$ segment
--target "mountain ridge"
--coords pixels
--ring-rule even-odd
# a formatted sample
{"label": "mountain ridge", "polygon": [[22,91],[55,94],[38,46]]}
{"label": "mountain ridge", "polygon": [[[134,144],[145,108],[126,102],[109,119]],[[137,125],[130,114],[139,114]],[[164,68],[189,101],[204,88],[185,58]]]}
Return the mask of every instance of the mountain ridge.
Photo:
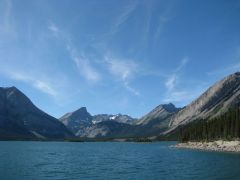
{"label": "mountain ridge", "polygon": [[88,112],[86,107],[81,107],[75,111],[64,114],[59,120],[49,115],[35,106],[28,97],[15,87],[0,87],[0,139],[6,137],[10,137],[35,138],[45,139],[46,138],[59,138],[74,137],[73,133],[79,137],[114,137],[123,137],[127,136],[136,137],[144,137],[170,134],[174,132],[178,127],[182,127],[199,119],[210,119],[219,116],[233,107],[240,107],[240,71],[227,76],[213,84],[202,94],[192,102],[182,108],[177,108],[172,103],[159,105],[142,117],[138,119],[132,118],[131,116],[119,114],[104,114],[92,115]]}
{"label": "mountain ridge", "polygon": [[212,118],[220,115],[225,112],[230,108],[235,106],[239,107],[240,103],[240,72],[236,72],[236,73],[231,74],[218,81],[211,86],[201,95],[191,103],[181,110],[175,115],[172,118],[169,124],[169,130],[164,133],[168,133],[172,131],[179,126],[187,124],[197,119],[203,119]]}

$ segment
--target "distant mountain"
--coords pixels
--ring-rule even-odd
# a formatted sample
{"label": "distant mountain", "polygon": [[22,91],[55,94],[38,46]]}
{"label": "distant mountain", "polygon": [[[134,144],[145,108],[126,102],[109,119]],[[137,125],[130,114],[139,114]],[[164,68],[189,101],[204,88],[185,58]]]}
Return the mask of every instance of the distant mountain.
{"label": "distant mountain", "polygon": [[210,120],[223,115],[227,112],[231,112],[231,109],[238,109],[240,106],[240,73],[238,72],[226,77],[220,81],[217,82],[198,98],[188,105],[183,108],[177,108],[172,104],[167,104],[159,105],[146,115],[139,119],[135,119],[127,115],[118,114],[114,115],[108,114],[101,114],[92,116],[87,110],[85,106],[73,112],[65,114],[64,116],[59,119],[61,122],[37,108],[24,94],[15,87],[5,88],[0,88],[0,139],[34,139],[38,138],[45,139],[60,139],[77,136],[80,137],[89,137],[93,138],[100,137],[145,137],[163,135],[170,135],[176,133],[179,127],[183,128],[193,122],[200,120]]}
{"label": "distant mountain", "polygon": [[141,118],[137,121],[136,122],[137,125],[145,125],[151,123],[153,121],[155,121],[157,123],[163,123],[163,122],[167,124],[168,127],[168,123],[164,120],[169,119],[169,117],[180,110],[180,109],[175,107],[172,103],[168,103],[170,104],[166,104],[160,105],[155,108],[150,112]]}
{"label": "distant mountain", "polygon": [[157,107],[149,113],[143,117],[139,119],[135,119],[127,115],[118,114],[114,115],[104,114],[95,115],[93,116],[88,113],[85,107],[73,112],[65,114],[64,116],[59,119],[62,122],[77,136],[82,137],[89,137],[93,138],[100,137],[124,137],[128,136],[135,137],[143,137],[157,135],[167,129],[170,119],[179,109],[174,106],[175,105],[171,104],[164,104]]}
{"label": "distant mountain", "polygon": [[166,104],[160,105],[155,108],[150,112],[141,118],[137,120],[132,119],[128,116],[118,115],[110,115],[104,114],[100,115],[92,116],[91,122],[92,124],[86,128],[83,132],[77,134],[80,136],[85,136],[92,137],[105,136],[109,135],[114,136],[116,135],[123,136],[127,135],[133,137],[140,137],[153,136],[161,134],[170,134],[175,131],[178,127],[182,127],[194,121],[201,119],[211,119],[219,116],[227,112],[230,108],[240,107],[240,73],[238,72],[226,77],[220,81],[217,82],[198,98],[190,104],[182,108],[177,108],[172,104]]}
{"label": "distant mountain", "polygon": [[83,107],[73,112],[69,113],[66,114],[59,119],[63,124],[67,127],[75,134],[80,134],[84,133],[85,128],[90,126],[92,125],[92,121],[93,117],[91,115],[87,110],[86,107]]}
{"label": "distant mountain", "polygon": [[37,108],[24,94],[15,87],[3,88],[1,86],[0,91],[0,139],[4,140],[7,139],[38,139],[36,138],[45,139],[62,139],[72,137],[74,136],[65,126],[56,119]]}
{"label": "distant mountain", "polygon": [[151,136],[159,134],[167,129],[172,116],[177,113],[180,109],[181,108],[177,108],[171,103],[167,104],[163,104],[158,106],[151,111],[147,114],[135,122],[134,124],[136,128],[135,127],[135,132],[136,136]]}
{"label": "distant mountain", "polygon": [[198,98],[190,104],[174,115],[171,119],[169,125],[169,129],[165,133],[169,133],[178,127],[186,125],[196,120],[201,119],[211,119],[227,112],[231,108],[240,107],[240,73],[238,72],[233,74],[232,74],[217,82],[212,86]]}
{"label": "distant mountain", "polygon": [[85,129],[84,133],[80,134],[77,134],[81,137],[95,138],[108,137],[112,138],[129,137],[131,134],[131,130],[135,129],[134,128],[132,125],[125,123],[120,123],[116,121],[104,121],[97,123],[90,126]]}
{"label": "distant mountain", "polygon": [[93,121],[93,124],[99,123],[105,121],[113,121],[121,123],[131,124],[136,121],[136,119],[131,117],[127,115],[118,114],[114,115],[104,114],[101,114],[93,116],[92,123]]}
{"label": "distant mountain", "polygon": [[92,116],[87,110],[85,107],[83,107],[73,112],[65,114],[64,116],[59,119],[62,123],[66,125],[76,136],[83,137],[95,137],[106,136],[115,135],[119,134],[120,130],[120,128],[123,129],[123,127],[128,127],[127,123],[128,124],[130,124],[137,120],[127,115],[117,114],[116,115],[102,114]]}

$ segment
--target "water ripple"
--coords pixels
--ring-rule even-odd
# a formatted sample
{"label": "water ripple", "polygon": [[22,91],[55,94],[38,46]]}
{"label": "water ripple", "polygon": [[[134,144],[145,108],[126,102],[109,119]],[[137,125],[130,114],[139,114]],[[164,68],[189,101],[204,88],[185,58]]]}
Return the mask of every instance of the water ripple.
{"label": "water ripple", "polygon": [[144,144],[134,143],[75,143],[53,142],[0,142],[0,179],[23,179],[46,180],[85,179],[108,180],[106,179],[126,180],[138,179],[136,180],[180,179],[240,179],[240,174],[239,170],[240,166],[240,155],[227,153],[202,152],[198,151],[169,148],[170,142]]}

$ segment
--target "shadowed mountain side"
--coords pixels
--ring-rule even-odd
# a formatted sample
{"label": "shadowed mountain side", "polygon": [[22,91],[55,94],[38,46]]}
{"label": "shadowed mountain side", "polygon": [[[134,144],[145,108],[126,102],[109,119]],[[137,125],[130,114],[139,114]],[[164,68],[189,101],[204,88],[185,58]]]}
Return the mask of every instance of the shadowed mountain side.
{"label": "shadowed mountain side", "polygon": [[66,127],[55,118],[45,113],[39,109],[20,91],[14,87],[8,88],[0,88],[0,138],[3,139],[39,139],[37,138],[44,139],[61,139],[75,136],[66,128]]}

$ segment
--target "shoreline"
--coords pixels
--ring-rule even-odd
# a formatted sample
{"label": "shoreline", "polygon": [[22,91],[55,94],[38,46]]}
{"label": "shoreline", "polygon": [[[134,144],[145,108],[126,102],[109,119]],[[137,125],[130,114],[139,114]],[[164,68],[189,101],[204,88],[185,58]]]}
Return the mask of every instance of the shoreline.
{"label": "shoreline", "polygon": [[203,142],[193,142],[179,143],[171,147],[179,148],[183,148],[197,150],[209,151],[224,152],[240,152],[240,141],[229,141],[217,140],[219,141]]}

